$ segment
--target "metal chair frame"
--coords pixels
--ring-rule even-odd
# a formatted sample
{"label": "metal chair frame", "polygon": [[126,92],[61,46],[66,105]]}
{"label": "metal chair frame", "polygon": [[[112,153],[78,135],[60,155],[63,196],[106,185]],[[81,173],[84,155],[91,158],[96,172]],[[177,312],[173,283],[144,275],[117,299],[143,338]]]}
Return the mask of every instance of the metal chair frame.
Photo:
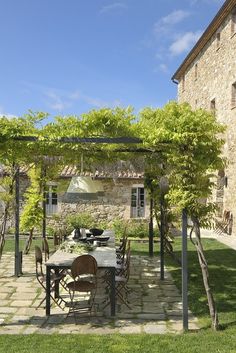
{"label": "metal chair frame", "polygon": [[[68,315],[73,311],[76,321],[76,312],[83,312],[88,310],[91,314],[94,304],[97,288],[97,264],[96,260],[93,256],[89,255],[82,255],[77,257],[73,262],[71,268],[71,276],[74,280],[66,284],[69,291],[71,301],[70,305],[70,309]],[[87,302],[87,306],[81,306],[81,301],[75,302],[75,292],[82,293],[90,293],[90,297]]]}
{"label": "metal chair frame", "polygon": [[[36,273],[36,277],[38,282],[44,290],[45,292],[45,296],[40,302],[36,309],[38,309],[46,299],[46,276],[43,271],[43,258],[42,251],[39,246],[35,246],[35,255]],[[62,280],[63,276],[60,274],[52,274],[50,280],[50,296],[54,303],[58,306],[63,310],[62,303],[66,303],[62,297],[54,297],[51,293],[55,292],[55,285],[56,281],[60,282]]]}

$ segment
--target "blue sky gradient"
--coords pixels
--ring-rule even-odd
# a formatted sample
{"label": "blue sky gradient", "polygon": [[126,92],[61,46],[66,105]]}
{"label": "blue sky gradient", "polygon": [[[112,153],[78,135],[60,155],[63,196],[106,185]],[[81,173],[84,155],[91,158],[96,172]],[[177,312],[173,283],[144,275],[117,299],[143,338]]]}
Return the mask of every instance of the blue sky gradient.
{"label": "blue sky gradient", "polygon": [[0,4],[0,41],[1,45],[0,68],[1,89],[0,94],[0,114],[21,116],[29,110],[49,112],[51,116],[75,114],[77,115],[106,106],[110,107],[131,105],[138,111],[146,106],[160,107],[169,101],[176,98],[177,88],[171,81],[171,77],[223,3],[223,0],[20,0],[2,0]]}

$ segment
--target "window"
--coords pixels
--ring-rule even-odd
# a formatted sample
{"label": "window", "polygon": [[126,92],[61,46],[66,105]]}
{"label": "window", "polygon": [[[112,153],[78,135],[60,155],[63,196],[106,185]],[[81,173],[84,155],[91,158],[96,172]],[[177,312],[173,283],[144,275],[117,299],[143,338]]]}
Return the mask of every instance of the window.
{"label": "window", "polygon": [[198,77],[198,65],[196,62],[194,71],[195,79],[196,81]]}
{"label": "window", "polygon": [[219,49],[220,47],[221,38],[221,34],[219,31],[216,35],[216,49]]}
{"label": "window", "polygon": [[136,186],[138,187],[133,186],[131,190],[131,218],[138,218],[145,217],[145,194],[144,187],[142,186]]}
{"label": "window", "polygon": [[58,209],[58,203],[57,190],[57,186],[55,185],[47,185],[46,190],[46,213],[47,215],[51,215],[57,213]]}
{"label": "window", "polygon": [[235,108],[236,106],[236,82],[232,84],[231,100],[231,108]]}
{"label": "window", "polygon": [[215,117],[216,111],[216,103],[215,99],[212,99],[210,103],[210,108],[211,112]]}
{"label": "window", "polygon": [[183,75],[182,80],[182,92],[186,91],[185,90],[185,75]]}
{"label": "window", "polygon": [[232,13],[231,18],[231,35],[233,36],[236,32],[236,8],[235,8]]}

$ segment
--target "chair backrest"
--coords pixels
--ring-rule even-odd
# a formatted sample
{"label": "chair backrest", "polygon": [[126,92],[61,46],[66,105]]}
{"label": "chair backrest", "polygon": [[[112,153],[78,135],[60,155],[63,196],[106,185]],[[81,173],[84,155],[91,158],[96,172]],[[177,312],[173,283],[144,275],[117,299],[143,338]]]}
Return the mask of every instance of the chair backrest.
{"label": "chair backrest", "polygon": [[71,267],[71,274],[74,279],[82,275],[88,275],[95,276],[97,272],[97,264],[96,260],[93,256],[89,255],[81,255],[74,260]]}
{"label": "chair backrest", "polygon": [[43,274],[42,264],[43,262],[42,252],[39,246],[35,246],[35,257],[36,271],[36,275],[38,276],[42,276]]}
{"label": "chair backrest", "polygon": [[45,260],[46,262],[49,258],[50,254],[48,242],[46,238],[43,238],[43,247],[45,256]]}
{"label": "chair backrest", "polygon": [[65,236],[65,231],[64,233],[63,229],[59,229],[56,233],[54,233],[53,237],[54,243],[54,247],[56,247],[60,245],[64,240]]}

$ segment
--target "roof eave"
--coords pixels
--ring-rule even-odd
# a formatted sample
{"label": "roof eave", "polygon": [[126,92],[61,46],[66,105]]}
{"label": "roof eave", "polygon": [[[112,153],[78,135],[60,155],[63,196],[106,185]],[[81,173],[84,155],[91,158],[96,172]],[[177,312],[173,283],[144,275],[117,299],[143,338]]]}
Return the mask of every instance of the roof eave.
{"label": "roof eave", "polygon": [[204,32],[192,49],[186,57],[182,63],[171,78],[173,82],[179,81],[181,77],[186,70],[189,66],[193,62],[200,52],[205,46],[212,36],[217,30],[225,19],[236,5],[236,0],[226,0],[218,12]]}

